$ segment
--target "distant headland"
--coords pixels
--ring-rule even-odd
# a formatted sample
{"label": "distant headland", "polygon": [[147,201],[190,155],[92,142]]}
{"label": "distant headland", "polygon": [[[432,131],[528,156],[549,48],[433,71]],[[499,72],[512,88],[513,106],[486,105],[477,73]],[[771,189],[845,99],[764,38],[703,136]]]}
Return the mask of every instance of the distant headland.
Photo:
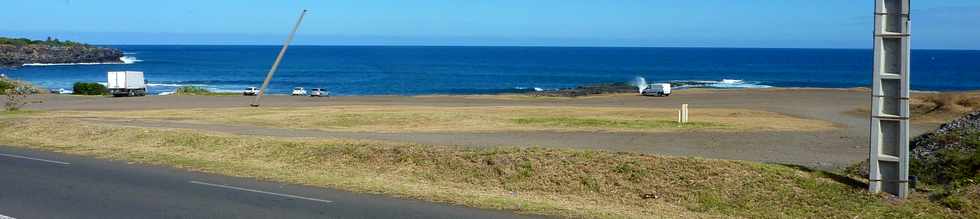
{"label": "distant headland", "polygon": [[69,41],[63,41],[56,39],[49,38],[45,40],[34,40],[23,38],[10,38],[0,37],[0,67],[20,67],[26,64],[57,64],[80,63],[124,63],[121,59],[124,55],[121,50],[112,48],[105,48],[77,42]]}

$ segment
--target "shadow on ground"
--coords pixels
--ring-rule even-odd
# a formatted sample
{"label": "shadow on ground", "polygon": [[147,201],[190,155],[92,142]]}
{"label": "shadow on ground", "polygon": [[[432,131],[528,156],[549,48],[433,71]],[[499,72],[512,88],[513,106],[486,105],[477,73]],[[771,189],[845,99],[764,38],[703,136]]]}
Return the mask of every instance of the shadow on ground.
{"label": "shadow on ground", "polygon": [[868,187],[868,183],[858,180],[848,176],[836,173],[819,170],[817,170],[804,166],[792,164],[784,164],[780,163],[779,165],[811,173],[819,174],[837,182],[847,185],[853,188],[862,189]]}

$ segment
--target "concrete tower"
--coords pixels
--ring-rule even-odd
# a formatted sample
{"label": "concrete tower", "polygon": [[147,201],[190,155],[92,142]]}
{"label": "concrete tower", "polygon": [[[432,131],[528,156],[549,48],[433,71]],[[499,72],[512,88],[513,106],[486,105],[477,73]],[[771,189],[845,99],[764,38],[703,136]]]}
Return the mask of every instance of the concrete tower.
{"label": "concrete tower", "polygon": [[909,93],[910,21],[909,10],[910,0],[875,0],[874,56],[870,144],[870,159],[869,190],[874,193],[885,192],[904,198],[909,194]]}

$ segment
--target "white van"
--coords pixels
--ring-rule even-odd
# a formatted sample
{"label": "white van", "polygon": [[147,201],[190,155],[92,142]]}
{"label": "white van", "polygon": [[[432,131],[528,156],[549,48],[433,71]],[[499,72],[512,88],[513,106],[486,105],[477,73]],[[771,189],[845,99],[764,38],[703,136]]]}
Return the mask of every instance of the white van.
{"label": "white van", "polygon": [[645,96],[669,96],[671,93],[671,84],[667,83],[655,83],[657,84],[652,84],[642,91],[641,94]]}

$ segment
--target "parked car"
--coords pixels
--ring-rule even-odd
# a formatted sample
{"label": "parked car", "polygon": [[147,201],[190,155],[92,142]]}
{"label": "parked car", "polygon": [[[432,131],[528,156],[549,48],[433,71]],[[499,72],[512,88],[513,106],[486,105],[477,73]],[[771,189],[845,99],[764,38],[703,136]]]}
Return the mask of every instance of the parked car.
{"label": "parked car", "polygon": [[310,96],[313,97],[329,97],[329,91],[324,90],[326,89],[318,88],[313,88],[312,90],[311,88]]}
{"label": "parked car", "polygon": [[656,84],[652,84],[641,92],[642,95],[649,96],[669,96],[671,93],[671,84],[667,83],[658,83]]}
{"label": "parked car", "polygon": [[254,87],[247,87],[249,88],[245,88],[244,92],[243,90],[243,95],[246,96],[252,96],[259,95],[257,94],[261,91],[258,88]]}
{"label": "parked car", "polygon": [[63,88],[58,88],[60,89],[51,89],[48,91],[52,94],[73,94],[73,91],[71,90],[67,90]]}
{"label": "parked car", "polygon": [[146,80],[144,78],[144,73],[139,71],[118,71],[114,72],[108,72],[107,88],[110,94],[116,97],[125,96],[145,96],[147,92]]}
{"label": "parked car", "polygon": [[294,96],[305,96],[307,95],[307,91],[302,87],[295,87],[292,91],[291,95]]}

